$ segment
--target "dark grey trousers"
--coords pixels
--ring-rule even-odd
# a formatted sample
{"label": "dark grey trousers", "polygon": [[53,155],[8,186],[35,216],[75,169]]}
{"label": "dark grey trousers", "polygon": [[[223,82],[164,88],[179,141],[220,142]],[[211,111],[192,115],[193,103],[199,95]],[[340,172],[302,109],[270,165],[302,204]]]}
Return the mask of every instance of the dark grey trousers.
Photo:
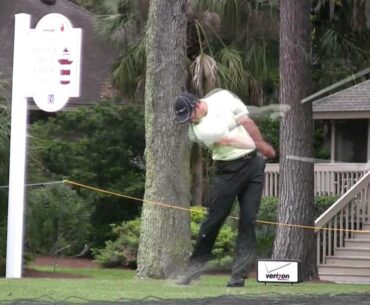
{"label": "dark grey trousers", "polygon": [[211,252],[220,229],[226,219],[230,213],[236,198],[238,198],[240,209],[238,232],[236,243],[236,251],[232,268],[232,275],[245,277],[247,276],[248,268],[255,255],[256,238],[255,231],[255,224],[263,188],[265,161],[262,157],[255,155],[251,157],[244,157],[236,160],[228,161],[215,161],[215,176],[211,184],[205,204],[208,208],[208,213],[202,225],[192,254],[190,258],[190,265],[204,264],[210,257]]}

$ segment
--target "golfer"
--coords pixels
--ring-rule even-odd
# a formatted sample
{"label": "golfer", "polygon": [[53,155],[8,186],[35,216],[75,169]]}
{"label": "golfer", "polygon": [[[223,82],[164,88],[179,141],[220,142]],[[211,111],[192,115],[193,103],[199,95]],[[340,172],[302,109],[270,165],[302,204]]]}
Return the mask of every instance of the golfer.
{"label": "golfer", "polygon": [[212,153],[215,169],[215,175],[211,183],[205,204],[208,208],[208,213],[202,225],[185,274],[176,283],[180,285],[189,285],[192,280],[200,275],[204,269],[206,263],[210,258],[211,252],[220,229],[230,212],[237,197],[240,208],[238,233],[231,277],[227,284],[228,287],[244,287],[244,280],[247,276],[249,268],[254,259],[256,239],[255,232],[255,223],[263,188],[265,161],[261,154],[269,158],[275,156],[275,152],[271,145],[265,142],[256,124],[248,116],[247,108],[236,95],[226,90],[216,89],[201,99],[190,93],[183,93],[178,96],[175,103],[176,123],[189,123],[189,136],[191,140],[205,145]]}

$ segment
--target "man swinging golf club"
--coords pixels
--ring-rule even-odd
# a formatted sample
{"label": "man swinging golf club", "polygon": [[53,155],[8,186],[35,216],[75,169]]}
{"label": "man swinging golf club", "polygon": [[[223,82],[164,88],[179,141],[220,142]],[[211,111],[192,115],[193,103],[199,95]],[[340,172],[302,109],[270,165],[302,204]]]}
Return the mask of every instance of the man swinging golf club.
{"label": "man swinging golf club", "polygon": [[190,93],[186,92],[179,95],[175,102],[176,123],[189,123],[189,136],[191,140],[205,145],[212,153],[215,169],[215,174],[209,188],[208,195],[204,205],[208,207],[208,213],[202,225],[185,274],[176,283],[180,285],[189,285],[192,280],[200,275],[210,257],[211,252],[220,229],[231,211],[234,201],[238,199],[240,210],[238,233],[231,277],[227,284],[228,287],[243,287],[250,265],[253,261],[256,241],[255,230],[255,223],[263,188],[265,161],[261,154],[269,158],[275,156],[275,152],[271,145],[264,140],[256,124],[248,116],[247,108],[236,95],[226,90],[217,89],[201,99]]}

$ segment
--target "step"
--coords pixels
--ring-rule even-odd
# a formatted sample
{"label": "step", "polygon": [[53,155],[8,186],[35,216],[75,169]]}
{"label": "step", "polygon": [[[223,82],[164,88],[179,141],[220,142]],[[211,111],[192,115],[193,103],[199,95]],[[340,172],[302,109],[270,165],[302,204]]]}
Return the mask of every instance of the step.
{"label": "step", "polygon": [[364,276],[357,276],[349,275],[349,276],[342,274],[337,275],[333,274],[319,274],[319,276],[320,280],[325,281],[329,281],[337,283],[365,284],[370,284],[370,277]]}
{"label": "step", "polygon": [[345,248],[363,248],[370,249],[370,239],[356,238],[358,239],[345,239],[344,242]]}
{"label": "step", "polygon": [[320,264],[322,265],[318,265],[319,276],[321,274],[325,274],[329,275],[332,274],[337,275],[341,275],[345,274],[347,276],[368,276],[370,279],[370,267],[356,266],[349,265],[335,264]]}
{"label": "step", "polygon": [[343,257],[335,256],[328,256],[326,259],[326,265],[331,265],[329,264],[337,265],[356,266],[362,267],[366,267],[370,266],[370,258],[354,256],[341,256]]}
{"label": "step", "polygon": [[363,248],[358,247],[354,248],[341,248],[335,249],[335,256],[356,256],[370,258],[370,248]]}
{"label": "step", "polygon": [[362,229],[368,231],[370,231],[370,222],[363,222],[362,225]]}
{"label": "step", "polygon": [[354,234],[353,232],[353,238],[351,239],[363,239],[370,240],[370,232],[355,232]]}

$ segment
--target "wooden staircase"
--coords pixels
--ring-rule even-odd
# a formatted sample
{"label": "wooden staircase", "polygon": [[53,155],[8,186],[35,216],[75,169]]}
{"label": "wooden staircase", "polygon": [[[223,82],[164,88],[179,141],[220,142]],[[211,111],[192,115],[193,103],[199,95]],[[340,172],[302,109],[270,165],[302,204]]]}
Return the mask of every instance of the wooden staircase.
{"label": "wooden staircase", "polygon": [[315,227],[317,242],[317,261],[318,271],[320,279],[340,283],[347,283],[370,284],[370,171],[369,171],[358,181],[326,211],[315,221]]}
{"label": "wooden staircase", "polygon": [[330,255],[326,256],[326,264],[318,264],[318,270],[320,279],[340,283],[353,283],[370,284],[370,223],[363,223],[362,227],[363,233],[358,232],[354,233],[351,239],[344,239],[344,246],[341,248],[334,249],[334,255]]}

